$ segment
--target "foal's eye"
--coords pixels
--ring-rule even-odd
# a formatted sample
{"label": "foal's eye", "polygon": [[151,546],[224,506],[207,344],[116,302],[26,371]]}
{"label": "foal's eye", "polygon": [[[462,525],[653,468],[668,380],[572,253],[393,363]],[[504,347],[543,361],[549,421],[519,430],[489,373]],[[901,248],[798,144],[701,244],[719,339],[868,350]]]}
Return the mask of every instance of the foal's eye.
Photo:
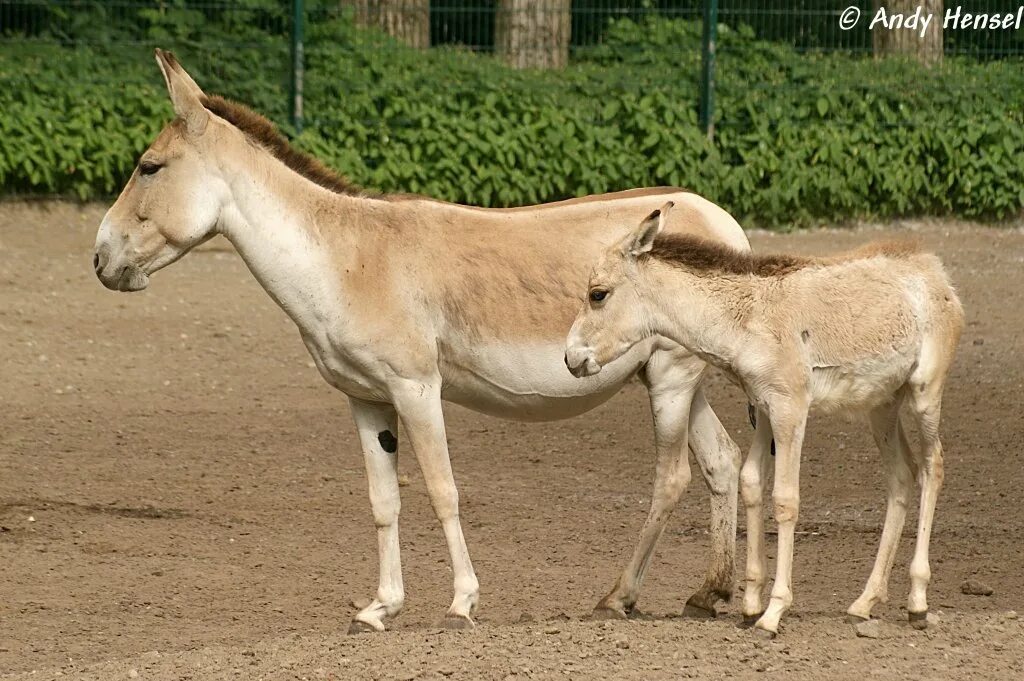
{"label": "foal's eye", "polygon": [[149,176],[156,174],[163,166],[161,164],[152,162],[142,162],[139,166],[140,175]]}
{"label": "foal's eye", "polygon": [[601,302],[605,300],[608,294],[608,290],[599,289],[595,289],[590,291],[589,297],[592,302]]}

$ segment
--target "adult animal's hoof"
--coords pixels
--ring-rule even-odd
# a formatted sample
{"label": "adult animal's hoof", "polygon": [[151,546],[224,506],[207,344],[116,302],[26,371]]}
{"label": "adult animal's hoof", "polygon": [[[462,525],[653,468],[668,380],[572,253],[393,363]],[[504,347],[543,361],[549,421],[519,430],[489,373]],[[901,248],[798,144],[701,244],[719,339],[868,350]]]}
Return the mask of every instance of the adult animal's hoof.
{"label": "adult animal's hoof", "polygon": [[775,639],[777,635],[777,632],[774,632],[755,626],[751,628],[753,633],[758,639],[769,641]]}
{"label": "adult animal's hoof", "polygon": [[688,603],[687,603],[682,612],[682,616],[685,618],[698,619],[713,619],[717,617],[717,612],[713,607],[709,609],[704,607]]}
{"label": "adult animal's hoof", "polygon": [[911,627],[917,630],[923,630],[927,628],[929,624],[928,617],[928,611],[922,611],[924,612],[916,613],[912,612],[908,613],[908,620]]}
{"label": "adult animal's hoof", "polygon": [[374,633],[381,631],[369,624],[358,620],[353,620],[350,624],[348,631],[349,635],[363,634],[368,633]]}
{"label": "adult animal's hoof", "polygon": [[857,625],[870,620],[870,618],[863,617],[849,613],[847,613],[845,618],[846,623],[853,625]]}
{"label": "adult animal's hoof", "polygon": [[470,630],[475,628],[475,624],[470,617],[462,615],[457,615],[449,613],[445,617],[443,621],[444,628],[450,630]]}
{"label": "adult animal's hoof", "polygon": [[763,613],[752,615],[744,615],[741,621],[740,627],[744,628],[752,628],[759,620]]}
{"label": "adult animal's hoof", "polygon": [[628,613],[623,609],[619,609],[607,606],[599,605],[592,612],[590,619],[595,621],[614,620],[624,620],[628,619]]}

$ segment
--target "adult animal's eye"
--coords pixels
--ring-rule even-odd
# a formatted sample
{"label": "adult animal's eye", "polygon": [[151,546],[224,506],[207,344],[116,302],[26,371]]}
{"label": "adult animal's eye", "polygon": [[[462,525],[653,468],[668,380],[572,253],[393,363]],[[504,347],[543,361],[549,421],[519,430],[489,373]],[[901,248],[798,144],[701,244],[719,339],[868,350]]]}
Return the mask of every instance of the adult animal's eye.
{"label": "adult animal's eye", "polygon": [[148,176],[153,175],[159,171],[163,167],[161,164],[152,162],[142,162],[139,166],[139,170],[141,175]]}
{"label": "adult animal's eye", "polygon": [[594,289],[590,291],[589,297],[592,302],[601,302],[605,300],[608,294],[608,290],[598,289]]}

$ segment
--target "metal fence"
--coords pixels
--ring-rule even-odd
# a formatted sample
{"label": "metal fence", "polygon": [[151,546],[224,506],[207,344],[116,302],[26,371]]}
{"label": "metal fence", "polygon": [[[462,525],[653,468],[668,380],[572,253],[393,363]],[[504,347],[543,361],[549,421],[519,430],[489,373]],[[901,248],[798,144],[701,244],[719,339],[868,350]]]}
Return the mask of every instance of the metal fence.
{"label": "metal fence", "polygon": [[[97,0],[0,0],[0,47],[28,46],[39,43],[117,51],[141,60],[151,60],[151,47],[160,45],[187,53],[191,64],[205,76],[227,82],[245,75],[226,71],[224,53],[246,49],[261,57],[260,68],[278,70],[279,98],[296,128],[316,112],[302,110],[302,80],[307,50],[316,48],[315,27],[345,13],[363,26],[392,34],[397,41],[374,43],[373,50],[399,49],[400,43],[422,49],[446,48],[491,54],[514,66],[560,68],[599,53],[614,22],[659,16],[692,22],[703,34],[704,58],[693,57],[701,74],[679,74],[701,82],[703,119],[710,126],[714,80],[712,68],[715,55],[729,55],[729,45],[713,42],[716,29],[747,32],[757,39],[790,47],[801,53],[844,52],[863,59],[879,51],[878,32],[869,30],[879,0],[798,0],[786,3],[769,0]],[[1020,58],[1024,53],[1024,30],[1017,26],[998,30],[940,30],[939,52],[949,57],[983,60]],[[967,0],[956,5],[948,0],[943,9],[971,15],[1018,12],[1021,0]],[[896,0],[881,4],[936,8],[942,0]],[[853,27],[844,24],[852,11],[860,17]]]}

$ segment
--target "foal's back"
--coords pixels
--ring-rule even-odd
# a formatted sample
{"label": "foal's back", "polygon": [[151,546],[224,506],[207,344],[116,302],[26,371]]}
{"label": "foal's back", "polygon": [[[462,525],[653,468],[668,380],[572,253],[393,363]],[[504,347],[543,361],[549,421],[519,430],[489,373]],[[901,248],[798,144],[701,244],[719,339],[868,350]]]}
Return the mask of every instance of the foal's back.
{"label": "foal's back", "polygon": [[800,335],[812,373],[812,398],[819,409],[869,408],[887,400],[909,379],[915,368],[936,354],[951,358],[962,326],[963,310],[939,259],[911,242],[877,243],[843,256],[807,261],[806,265],[790,274],[781,288],[791,338]]}

